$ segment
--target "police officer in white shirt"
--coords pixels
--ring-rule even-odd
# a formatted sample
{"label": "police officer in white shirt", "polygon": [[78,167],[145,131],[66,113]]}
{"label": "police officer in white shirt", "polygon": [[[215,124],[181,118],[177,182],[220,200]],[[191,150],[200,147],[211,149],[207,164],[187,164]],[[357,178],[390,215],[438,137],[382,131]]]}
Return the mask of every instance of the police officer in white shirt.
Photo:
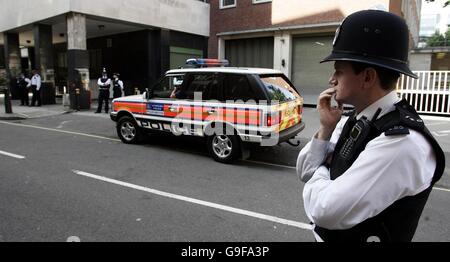
{"label": "police officer in white shirt", "polygon": [[98,100],[98,107],[96,112],[94,113],[101,113],[103,102],[105,102],[105,113],[108,113],[109,109],[109,101],[110,93],[111,81],[109,77],[108,79],[107,73],[105,68],[103,68],[102,76],[98,80],[99,91]]}
{"label": "police officer in white shirt", "polygon": [[[399,99],[395,91],[398,78],[402,74],[417,78],[407,65],[409,42],[408,28],[403,19],[391,13],[374,10],[366,10],[353,13],[344,20],[336,32],[332,53],[321,62],[333,61],[335,70],[329,81],[331,86],[319,95],[317,107],[320,119],[320,128],[312,139],[300,152],[297,162],[297,172],[301,181],[305,182],[303,193],[304,207],[308,217],[314,225],[314,235],[317,241],[333,242],[412,241],[420,217],[433,185],[441,177],[445,167],[445,157],[443,151],[425,126],[423,121],[414,109],[404,100]],[[355,110],[350,116],[343,116],[343,104],[353,105]],[[330,104],[334,98],[337,102],[337,107]]]}
{"label": "police officer in white shirt", "polygon": [[33,69],[32,72],[31,85],[32,95],[33,93],[32,99],[31,106],[35,106],[35,105],[37,101],[37,106],[40,107],[41,105],[41,91],[40,93],[41,85],[41,78],[39,74],[38,73],[37,69]]}

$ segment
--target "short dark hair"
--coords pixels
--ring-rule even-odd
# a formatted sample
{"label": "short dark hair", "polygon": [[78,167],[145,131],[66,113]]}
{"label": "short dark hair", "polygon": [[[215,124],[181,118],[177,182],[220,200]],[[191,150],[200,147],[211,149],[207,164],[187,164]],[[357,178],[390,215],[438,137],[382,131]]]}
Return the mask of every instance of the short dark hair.
{"label": "short dark hair", "polygon": [[353,62],[352,60],[351,65],[355,74],[359,74],[360,73],[367,68],[372,68],[376,71],[378,75],[380,80],[380,84],[384,90],[394,90],[396,87],[397,82],[400,76],[400,73],[389,69],[374,65],[358,62]]}

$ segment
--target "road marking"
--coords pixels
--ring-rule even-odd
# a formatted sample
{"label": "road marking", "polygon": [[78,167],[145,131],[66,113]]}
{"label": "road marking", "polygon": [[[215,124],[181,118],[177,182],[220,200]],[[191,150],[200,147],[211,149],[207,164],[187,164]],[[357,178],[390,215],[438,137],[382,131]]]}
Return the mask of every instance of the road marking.
{"label": "road marking", "polygon": [[435,123],[426,123],[426,125],[427,127],[432,126],[438,125],[449,124],[446,122],[439,122]]}
{"label": "road marking", "polygon": [[23,156],[7,152],[3,151],[0,150],[0,154],[15,158],[20,159],[25,159],[25,156]]}
{"label": "road marking", "polygon": [[62,123],[57,127],[55,128],[61,129],[62,128],[64,124],[71,122],[73,121],[71,120],[67,121],[60,122]]}
{"label": "road marking", "polygon": [[450,130],[446,130],[444,131],[435,131],[431,132],[433,133],[433,135],[440,137],[445,136],[449,135],[447,134],[450,133]]}
{"label": "road marking", "polygon": [[121,142],[121,140],[119,139],[115,139],[101,136],[93,135],[82,133],[70,131],[63,130],[50,128],[22,124],[6,122],[4,121],[0,121],[0,123],[10,125],[16,126],[33,128],[38,129],[63,133],[75,135],[83,136],[100,139],[108,140],[117,142]]}
{"label": "road marking", "polygon": [[83,116],[93,117],[109,119],[110,117],[109,112],[108,114],[106,113],[101,113],[95,114],[92,112],[74,112],[71,114]]}
{"label": "road marking", "polygon": [[439,187],[433,187],[433,189],[439,190],[447,192],[450,192],[450,189],[441,188]]}
{"label": "road marking", "polygon": [[285,219],[263,214],[241,209],[223,205],[183,196],[165,192],[141,186],[117,180],[81,171],[77,170],[71,170],[76,174],[87,177],[110,183],[130,188],[141,191],[147,192],[153,194],[159,195],[165,197],[179,200],[191,203],[222,210],[233,213],[239,214],[256,218],[273,222],[290,226],[296,227],[302,229],[308,230],[312,230],[312,226],[306,223],[299,222]]}
{"label": "road marking", "polygon": [[269,163],[265,162],[249,160],[244,160],[244,162],[247,162],[257,164],[266,165],[271,166],[284,168],[297,170],[296,169],[296,167],[294,166],[281,165]]}

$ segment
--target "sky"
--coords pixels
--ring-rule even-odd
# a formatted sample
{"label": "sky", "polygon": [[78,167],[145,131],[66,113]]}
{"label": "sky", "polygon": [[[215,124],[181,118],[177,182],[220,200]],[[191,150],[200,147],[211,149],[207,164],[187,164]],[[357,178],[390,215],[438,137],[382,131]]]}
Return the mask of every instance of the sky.
{"label": "sky", "polygon": [[[425,34],[429,35],[433,33],[438,29],[443,34],[447,29],[450,22],[450,5],[444,8],[444,4],[447,0],[435,0],[435,2],[429,2],[429,3],[424,0],[422,0],[421,15],[421,30],[420,35],[425,35]],[[431,27],[435,27],[432,30]],[[424,32],[427,31],[427,33]]]}

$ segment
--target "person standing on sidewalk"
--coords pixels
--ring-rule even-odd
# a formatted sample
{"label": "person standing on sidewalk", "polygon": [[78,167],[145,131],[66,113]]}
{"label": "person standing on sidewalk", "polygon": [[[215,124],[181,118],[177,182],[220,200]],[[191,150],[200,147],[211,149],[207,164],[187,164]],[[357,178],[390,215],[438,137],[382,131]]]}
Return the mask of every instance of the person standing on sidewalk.
{"label": "person standing on sidewalk", "polygon": [[108,113],[109,109],[109,102],[110,92],[111,82],[110,78],[108,78],[106,69],[104,68],[103,67],[102,77],[98,79],[99,92],[98,99],[98,104],[97,111],[94,113],[101,113],[103,102],[105,102],[105,113]]}
{"label": "person standing on sidewalk", "polygon": [[113,99],[124,96],[123,95],[123,90],[124,88],[123,81],[119,79],[120,75],[119,73],[114,73],[113,76]]}
{"label": "person standing on sidewalk", "polygon": [[31,89],[33,94],[32,99],[31,106],[35,106],[36,102],[37,102],[37,106],[40,107],[41,105],[41,94],[40,90],[41,86],[41,77],[38,73],[37,69],[33,69],[32,72],[31,85]]}
{"label": "person standing on sidewalk", "polygon": [[29,99],[28,94],[29,88],[31,85],[31,81],[30,79],[26,77],[24,73],[21,73],[18,79],[17,80],[17,84],[19,88],[19,93],[21,102],[21,106],[25,106],[23,105],[29,106]]}
{"label": "person standing on sidewalk", "polygon": [[[297,173],[301,181],[306,183],[303,189],[304,208],[308,217],[314,225],[314,234],[316,241],[335,242],[407,242],[412,241],[421,215],[433,186],[442,176],[445,166],[445,156],[440,146],[433,137],[416,111],[406,100],[399,99],[396,92],[396,85],[401,73],[417,79],[417,77],[408,67],[407,62],[409,50],[409,30],[404,20],[395,14],[377,10],[364,10],[349,15],[342,23],[336,32],[332,53],[321,62],[333,61],[335,70],[329,81],[330,87],[319,95],[317,109],[319,113],[320,128],[312,139],[301,151],[297,160]],[[349,116],[343,116],[343,104],[354,105],[355,111]],[[333,99],[337,101],[337,106],[330,105]]]}

